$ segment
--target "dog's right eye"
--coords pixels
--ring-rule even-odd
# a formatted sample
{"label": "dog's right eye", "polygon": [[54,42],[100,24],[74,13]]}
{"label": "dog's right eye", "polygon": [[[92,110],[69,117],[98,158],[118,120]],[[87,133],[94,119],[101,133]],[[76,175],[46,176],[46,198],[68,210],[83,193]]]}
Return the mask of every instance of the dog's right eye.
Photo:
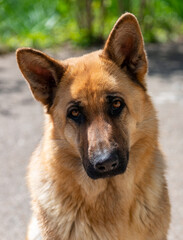
{"label": "dog's right eye", "polygon": [[72,113],[70,113],[73,118],[78,118],[80,113],[78,109],[75,109],[70,112]]}
{"label": "dog's right eye", "polygon": [[84,120],[84,116],[79,108],[71,108],[73,109],[69,109],[71,110],[69,111],[67,116],[71,119],[78,123],[82,123]]}

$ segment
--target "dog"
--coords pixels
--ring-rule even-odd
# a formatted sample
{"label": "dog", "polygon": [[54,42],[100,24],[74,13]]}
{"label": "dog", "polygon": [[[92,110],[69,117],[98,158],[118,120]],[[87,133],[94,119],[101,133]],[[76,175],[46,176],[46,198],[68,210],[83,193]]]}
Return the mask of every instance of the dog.
{"label": "dog", "polygon": [[165,170],[164,158],[158,143],[158,123],[155,110],[147,92],[146,79],[148,64],[143,39],[138,21],[133,14],[125,13],[117,21],[108,37],[103,49],[82,56],[61,61],[56,60],[39,51],[29,48],[21,48],[17,50],[17,62],[22,73],[29,85],[35,99],[41,102],[45,110],[45,121],[43,138],[31,158],[28,173],[28,183],[32,200],[33,216],[28,229],[27,240],[166,240],[170,219],[170,206],[166,181],[164,176]]}

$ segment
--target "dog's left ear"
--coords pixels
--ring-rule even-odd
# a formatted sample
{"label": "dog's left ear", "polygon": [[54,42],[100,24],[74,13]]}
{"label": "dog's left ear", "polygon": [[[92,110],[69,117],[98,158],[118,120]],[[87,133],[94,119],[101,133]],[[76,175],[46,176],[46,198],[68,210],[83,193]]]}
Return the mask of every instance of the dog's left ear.
{"label": "dog's left ear", "polygon": [[147,71],[147,61],[146,54],[144,48],[144,43],[140,28],[137,20],[134,15],[129,13],[124,13],[118,20],[114,26],[106,42],[103,52],[104,56],[112,60],[121,68],[125,67],[129,74],[143,85],[145,85],[144,80],[144,76]]}

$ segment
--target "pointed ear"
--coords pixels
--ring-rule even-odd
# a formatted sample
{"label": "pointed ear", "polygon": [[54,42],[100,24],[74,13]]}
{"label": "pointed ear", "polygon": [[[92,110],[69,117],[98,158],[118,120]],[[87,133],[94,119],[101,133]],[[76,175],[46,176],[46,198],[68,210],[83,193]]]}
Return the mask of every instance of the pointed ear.
{"label": "pointed ear", "polygon": [[52,105],[56,90],[57,87],[66,69],[66,66],[43,53],[37,50],[36,50],[29,48],[21,48],[16,51],[17,61],[20,69],[23,75],[29,84],[32,92],[36,100],[37,100],[43,103],[47,108],[47,109]]}
{"label": "pointed ear", "polygon": [[145,85],[144,80],[144,76],[147,71],[147,61],[146,54],[144,48],[144,44],[143,39],[139,25],[137,20],[135,16],[129,13],[124,13],[118,20],[114,26],[106,42],[103,52],[104,56],[105,56],[113,61],[120,67],[125,69],[133,79],[133,80],[137,81],[138,80],[141,84]]}

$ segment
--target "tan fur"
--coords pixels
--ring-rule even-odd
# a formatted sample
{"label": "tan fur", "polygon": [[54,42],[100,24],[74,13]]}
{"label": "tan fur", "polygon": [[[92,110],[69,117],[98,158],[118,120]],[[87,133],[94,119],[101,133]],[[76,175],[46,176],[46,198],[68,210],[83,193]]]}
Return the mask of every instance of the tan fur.
{"label": "tan fur", "polygon": [[[52,76],[51,81],[55,80],[53,93],[52,87],[42,87],[45,83],[43,81],[36,86],[36,98],[43,103],[46,108],[44,134],[43,139],[33,155],[29,166],[28,181],[31,194],[34,216],[28,232],[27,240],[36,240],[40,239],[49,240],[98,240],[166,240],[170,217],[170,209],[166,183],[164,175],[165,163],[158,142],[158,125],[155,111],[150,98],[146,91],[145,76],[147,69],[147,62],[139,26],[135,17],[127,12],[119,19],[109,37],[103,50],[91,53],[78,58],[73,58],[59,63],[54,60],[52,65],[47,64],[51,59],[37,51],[28,49],[20,49],[17,54],[17,59],[21,70],[31,86],[32,77],[28,75],[26,68],[33,73],[35,81],[39,81],[39,77]],[[97,148],[101,140],[105,148],[109,148],[114,134],[123,148],[123,142],[120,138],[128,139],[129,159],[126,171],[122,174],[113,177],[94,180],[89,177],[83,167],[80,152],[81,147],[86,151]],[[103,114],[104,98],[109,92],[116,93],[122,97],[127,105],[119,120],[111,120]],[[70,119],[66,117],[68,104],[72,99],[80,100],[87,110],[86,114],[90,122],[86,127],[79,127]],[[31,237],[31,232],[37,222],[39,231],[37,237]],[[133,81],[128,74],[128,68],[135,74],[137,82]],[[47,95],[51,91],[54,96],[49,107]],[[41,63],[39,71],[34,66]],[[56,80],[58,76],[62,78],[58,84]],[[118,67],[128,60],[123,68]],[[31,60],[35,54],[37,60]],[[57,70],[60,63],[61,72]],[[95,131],[101,133],[96,137]],[[45,75],[45,69],[50,72]],[[43,88],[46,94],[42,95]],[[120,47],[120,38],[122,43]]]}

